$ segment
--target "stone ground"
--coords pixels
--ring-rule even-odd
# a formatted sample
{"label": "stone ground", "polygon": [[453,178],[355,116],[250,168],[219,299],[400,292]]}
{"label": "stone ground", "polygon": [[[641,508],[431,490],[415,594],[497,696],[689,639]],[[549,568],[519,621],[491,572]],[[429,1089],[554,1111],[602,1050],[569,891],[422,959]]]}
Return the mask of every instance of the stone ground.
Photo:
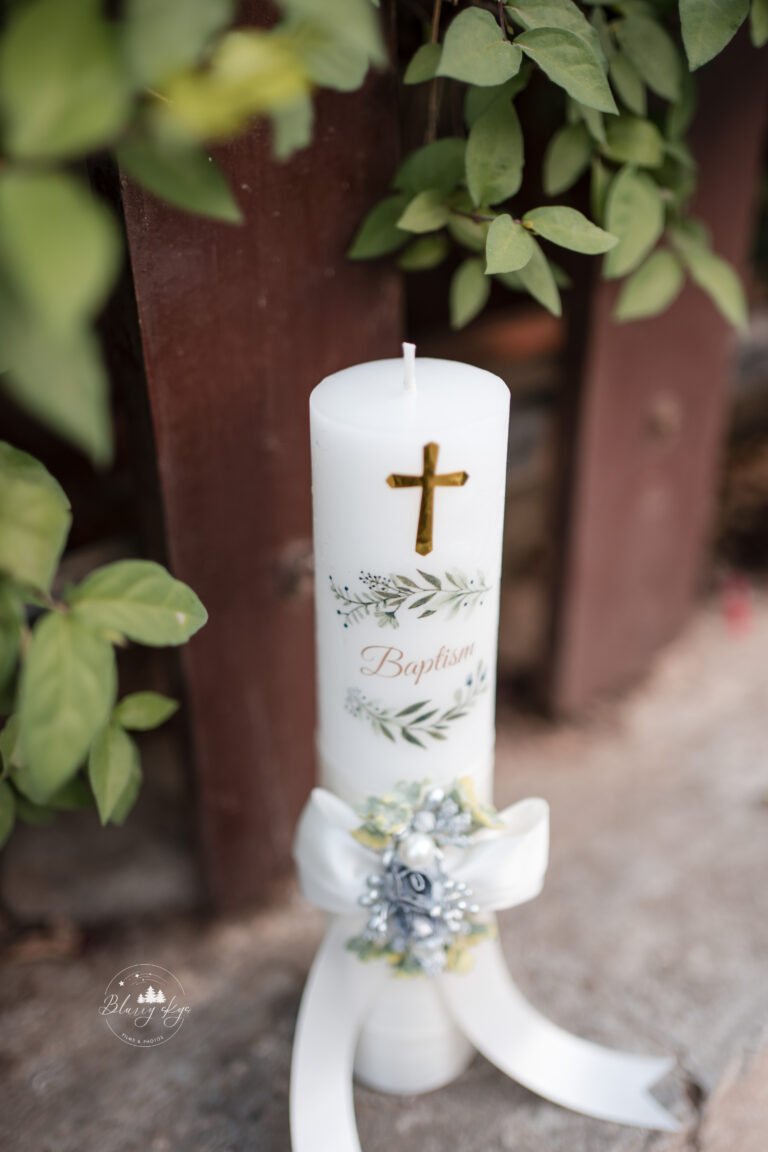
{"label": "stone ground", "polygon": [[[497,800],[502,804],[535,792],[551,801],[553,845],[549,877],[540,900],[502,917],[503,942],[514,974],[532,1000],[563,1026],[607,1043],[678,1056],[680,1071],[660,1086],[659,1095],[686,1124],[679,1136],[659,1136],[584,1119],[545,1103],[505,1079],[480,1058],[450,1089],[415,1098],[387,1098],[360,1089],[356,1097],[364,1152],[766,1152],[768,1132],[768,600],[762,599],[747,633],[733,636],[714,609],[703,609],[686,636],[665,654],[648,680],[625,699],[603,706],[578,724],[554,727],[510,713],[500,715]],[[7,866],[5,892],[21,911],[79,918],[81,929],[61,928],[59,955],[30,942],[5,956],[0,981],[2,999],[0,1145],[12,1152],[288,1152],[287,1085],[291,1038],[302,984],[323,923],[290,892],[283,908],[212,924],[194,910],[197,889],[182,800],[159,771],[149,839],[127,829],[105,837],[50,828],[17,839]],[[138,960],[163,965],[181,978],[193,1009],[181,1032],[160,1049],[135,1050],[116,1041],[97,1014],[104,986],[117,970]]]}

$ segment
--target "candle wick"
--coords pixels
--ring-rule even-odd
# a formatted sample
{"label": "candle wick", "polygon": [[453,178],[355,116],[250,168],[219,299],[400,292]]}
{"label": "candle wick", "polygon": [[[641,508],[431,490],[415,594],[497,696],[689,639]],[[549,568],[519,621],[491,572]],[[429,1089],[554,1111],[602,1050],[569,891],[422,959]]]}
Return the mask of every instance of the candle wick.
{"label": "candle wick", "polygon": [[415,368],[416,345],[412,343],[403,343],[402,346],[404,362],[404,378],[405,390],[409,393],[415,393],[416,389]]}

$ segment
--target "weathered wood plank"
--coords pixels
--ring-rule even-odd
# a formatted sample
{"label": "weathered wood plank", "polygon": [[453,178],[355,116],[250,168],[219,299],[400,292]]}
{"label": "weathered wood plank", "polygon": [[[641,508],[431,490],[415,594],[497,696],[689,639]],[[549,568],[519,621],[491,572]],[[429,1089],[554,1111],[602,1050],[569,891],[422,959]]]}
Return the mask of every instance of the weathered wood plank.
{"label": "weathered wood plank", "polygon": [[[559,496],[560,555],[556,563],[551,665],[546,694],[555,710],[577,710],[599,693],[619,686],[644,669],[655,652],[676,633],[688,617],[711,524],[726,409],[726,389],[734,337],[699,290],[688,287],[665,316],[619,327],[610,320],[616,294],[614,285],[601,283],[583,298],[571,318],[573,355],[563,420],[561,488]],[[694,131],[694,149],[701,166],[696,211],[710,225],[716,249],[746,271],[756,202],[768,96],[768,74],[764,60],[742,38],[700,74],[700,105]]]}
{"label": "weathered wood plank", "polygon": [[384,189],[396,158],[396,110],[388,78],[375,78],[361,95],[321,97],[314,146],[285,166],[271,160],[267,130],[262,125],[218,154],[247,218],[243,228],[228,227],[178,213],[128,183],[124,200],[172,565],[177,575],[191,583],[208,607],[211,622],[185,653],[205,855],[212,894],[220,906],[238,905],[262,897],[266,882],[286,866],[295,819],[314,775],[313,629],[307,571],[311,531],[307,397],[321,376],[354,362],[396,353],[400,319],[398,278],[382,267],[350,265],[343,256],[358,218]]}

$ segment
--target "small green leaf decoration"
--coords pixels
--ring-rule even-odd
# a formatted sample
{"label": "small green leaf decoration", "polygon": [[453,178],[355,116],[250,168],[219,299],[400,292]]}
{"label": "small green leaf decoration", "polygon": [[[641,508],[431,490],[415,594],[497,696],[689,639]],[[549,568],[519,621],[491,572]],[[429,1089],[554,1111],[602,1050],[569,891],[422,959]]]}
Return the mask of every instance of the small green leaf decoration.
{"label": "small green leaf decoration", "polygon": [[584,105],[576,103],[575,105],[579,115],[585,124],[592,139],[601,145],[605,143],[606,132],[603,113]]}
{"label": "small green leaf decoration", "polygon": [[[298,62],[315,85],[345,92],[357,90],[362,84],[369,69],[370,60],[367,53],[344,44],[321,20],[303,18],[283,26],[285,32],[277,33],[286,45],[294,50]],[[279,117],[281,108],[276,105],[271,112]],[[309,98],[309,92],[304,92],[305,99]]]}
{"label": "small green leaf decoration", "polygon": [[559,317],[562,310],[560,296],[553,270],[537,241],[533,240],[533,251],[530,259],[516,274],[526,291],[552,314]]}
{"label": "small green leaf decoration", "polygon": [[[24,606],[19,590],[11,580],[0,576],[0,691],[5,691],[15,672],[20,647],[21,627],[24,617]],[[0,496],[0,507],[2,507],[2,496]],[[0,535],[3,527],[0,523]],[[0,480],[0,493],[2,489]]]}
{"label": "small green leaf decoration", "polygon": [[493,14],[476,8],[470,8],[459,13],[452,21],[446,33],[438,73],[440,75],[483,87],[500,85],[518,73],[522,60],[520,48],[507,41]]}
{"label": "small green leaf decoration", "polygon": [[753,45],[757,48],[764,46],[768,41],[768,0],[752,0],[750,11],[750,34]]}
{"label": "small green leaf decoration", "polygon": [[712,301],[724,317],[738,329],[744,330],[748,322],[748,310],[743,286],[736,272],[730,264],[711,250],[706,240],[695,231],[681,228],[671,230],[671,238],[685,265],[692,280]]}
{"label": "small green leaf decoration", "polygon": [[406,85],[414,85],[431,80],[436,76],[440,62],[442,50],[441,45],[437,43],[427,43],[420,46],[412,58],[404,74],[403,81]]}
{"label": "small green leaf decoration", "polygon": [[611,58],[609,65],[609,75],[617,94],[619,98],[629,111],[640,117],[645,117],[647,113],[647,97],[645,85],[635,66],[627,55],[620,51],[616,51]]}
{"label": "small green leaf decoration", "polygon": [[493,274],[514,272],[525,266],[532,257],[535,243],[529,233],[518,221],[514,221],[510,215],[506,214],[495,219],[489,229],[486,244],[486,274]]}
{"label": "small green leaf decoration", "polygon": [[746,18],[749,11],[749,0],[680,0],[680,14],[683,41],[691,70],[696,70],[717,55],[730,41]]}
{"label": "small green leaf decoration", "polygon": [[69,501],[58,483],[36,459],[4,442],[0,442],[0,570],[20,584],[45,592],[49,590],[69,531],[71,517]]}
{"label": "small green leaf decoration", "polygon": [[414,151],[402,162],[394,178],[394,188],[413,196],[420,192],[432,189],[442,192],[446,195],[453,191],[462,180],[464,176],[466,142],[462,138],[446,137],[430,143]]}
{"label": "small green leaf decoration", "polygon": [[608,278],[623,276],[637,267],[654,247],[664,228],[664,208],[659,188],[651,177],[630,167],[625,167],[615,176],[606,195],[605,222],[608,231],[619,238],[618,244],[607,254],[604,264],[604,275]]}
{"label": "small green leaf decoration", "polygon": [[[677,102],[670,105],[666,119],[666,134],[670,140],[679,140],[685,136],[692,123],[696,109],[696,83],[691,73],[684,68],[682,72],[681,95]],[[768,0],[764,1],[768,4]]]}
{"label": "small green leaf decoration", "polygon": [[601,223],[605,223],[605,206],[608,190],[613,174],[598,156],[594,156],[591,165],[590,190],[590,207],[592,216]]}
{"label": "small green leaf decoration", "polygon": [[452,203],[452,211],[448,223],[448,231],[451,236],[458,244],[472,252],[479,253],[484,253],[489,225],[488,221],[471,219],[469,214],[473,212],[473,205],[470,197],[467,193],[465,196],[457,196]]}
{"label": "small green leaf decoration", "polygon": [[142,772],[138,756],[132,764],[128,780],[124,789],[116,803],[112,812],[110,823],[115,826],[122,826],[135,805],[138,797],[142,782]]}
{"label": "small green leaf decoration", "polygon": [[616,36],[624,53],[647,86],[658,95],[669,101],[676,101],[680,94],[682,66],[676,45],[664,28],[651,16],[639,11],[631,13],[615,25]]}
{"label": "small green leaf decoration", "polygon": [[484,308],[490,294],[491,283],[484,273],[483,260],[471,258],[462,262],[453,274],[450,286],[450,317],[451,327],[455,330],[461,329],[471,322]]}
{"label": "small green leaf decoration", "polygon": [[138,766],[138,751],[132,738],[117,724],[110,724],[97,736],[91,748],[88,761],[88,774],[102,825],[106,825],[110,820],[132,777],[134,769]]}
{"label": "small green leaf decoration", "polygon": [[116,150],[117,161],[124,172],[157,196],[186,211],[233,223],[242,221],[242,214],[220,169],[210,156],[197,143],[181,140],[159,140],[149,135],[137,133],[127,138]]}
{"label": "small green leaf decoration", "polygon": [[51,612],[38,622],[22,670],[19,699],[20,747],[24,769],[24,792],[34,802],[45,802],[66,783],[82,762],[96,734],[107,722],[114,702],[116,682],[115,658],[111,645],[74,616]]}
{"label": "small green leaf decoration", "polygon": [[33,0],[14,9],[0,46],[0,106],[5,124],[5,147],[12,155],[26,159],[70,157],[103,146],[122,128],[130,109],[130,88],[114,28],[103,18],[101,0]]}
{"label": "small green leaf decoration", "polygon": [[584,122],[561,127],[551,139],[545,154],[543,174],[545,192],[549,196],[556,196],[566,191],[574,185],[589,165],[592,153],[592,140]]}
{"label": "small green leaf decoration", "polygon": [[178,703],[165,695],[151,691],[142,691],[129,694],[121,699],[114,709],[113,719],[124,728],[131,730],[146,731],[159,727],[178,711]]}
{"label": "small green leaf decoration", "polygon": [[581,213],[573,208],[562,206],[546,206],[531,210],[524,215],[523,222],[539,236],[568,249],[585,254],[597,254],[606,252],[616,245],[617,238],[594,224]]}
{"label": "small green leaf decoration", "polygon": [[444,260],[448,253],[449,247],[448,240],[444,234],[434,233],[421,236],[415,240],[402,252],[397,261],[398,267],[405,271],[411,272],[428,270],[437,266]]}
{"label": "small green leaf decoration", "polygon": [[614,313],[614,319],[623,322],[656,316],[667,308],[678,296],[684,281],[684,272],[678,259],[668,250],[659,250],[652,253],[648,258],[623,284]]}
{"label": "small green leaf decoration", "polygon": [[420,233],[435,231],[445,226],[449,217],[449,210],[443,199],[443,193],[436,189],[428,189],[417,194],[408,204],[397,222],[397,227],[407,232]]}
{"label": "small green leaf decoration", "polygon": [[657,168],[662,164],[664,157],[664,140],[656,126],[650,121],[627,115],[622,115],[607,124],[604,151],[608,158],[622,164],[632,164],[640,167]]}
{"label": "small green leaf decoration", "polygon": [[311,143],[314,120],[314,104],[309,94],[304,94],[295,102],[277,107],[271,112],[272,130],[272,149],[275,159],[282,161],[289,159],[296,152],[305,148]]}
{"label": "small green leaf decoration", "polygon": [[406,245],[409,236],[397,227],[397,223],[408,200],[407,196],[401,194],[389,197],[375,205],[366,216],[356,234],[347,254],[350,259],[356,260],[377,258],[391,253]]}
{"label": "small green leaf decoration", "polygon": [[108,382],[97,342],[92,332],[84,327],[61,333],[41,328],[32,315],[19,310],[0,289],[0,340],[10,360],[10,370],[3,380],[3,387],[24,409],[86,453],[97,466],[108,465],[112,455],[112,432],[108,399]]}
{"label": "small green leaf decoration", "polygon": [[6,844],[13,830],[16,814],[16,809],[13,791],[8,783],[0,780],[0,849]]}
{"label": "small green leaf decoration", "polygon": [[117,273],[121,252],[121,245],[116,225],[110,213],[79,181],[68,175],[50,172],[28,172],[10,169],[0,175],[0,257],[14,289],[27,308],[46,326],[57,331],[66,331],[92,316],[101,307]]}
{"label": "small green leaf decoration", "polygon": [[17,714],[12,714],[7,719],[0,733],[0,774],[6,776],[11,773],[14,767],[18,767],[19,761],[19,722]]}
{"label": "small green leaf decoration", "polygon": [[74,616],[91,627],[122,634],[130,639],[149,646],[179,645],[184,643],[206,623],[207,613],[196,594],[188,586],[173,578],[160,564],[143,560],[126,560],[107,565],[92,572],[77,586],[66,594]]}
{"label": "small green leaf decoration", "polygon": [[587,43],[598,59],[602,60],[603,54],[599,36],[578,7],[572,0],[516,0],[505,6],[515,21],[525,29],[545,28],[566,30],[581,38]]}
{"label": "small green leaf decoration", "polygon": [[496,204],[514,195],[521,186],[524,161],[523,136],[518,117],[513,105],[509,102],[498,100],[476,122],[470,130],[466,152],[466,165],[467,183],[475,206]]}
{"label": "small green leaf decoration", "polygon": [[604,112],[614,113],[618,111],[600,60],[591,46],[574,33],[559,29],[539,28],[524,33],[515,41],[519,48],[539,66],[550,79],[580,103]]}
{"label": "small green leaf decoration", "polygon": [[131,73],[138,85],[145,86],[156,85],[171,74],[194,65],[215,34],[232,22],[235,12],[234,0],[128,0],[125,6],[124,47]]}

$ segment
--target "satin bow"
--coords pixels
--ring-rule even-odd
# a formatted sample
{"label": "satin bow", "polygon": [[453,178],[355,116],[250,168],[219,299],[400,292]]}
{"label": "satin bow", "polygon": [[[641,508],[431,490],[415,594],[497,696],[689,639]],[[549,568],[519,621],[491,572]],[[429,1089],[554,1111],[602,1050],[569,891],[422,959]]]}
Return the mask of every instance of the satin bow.
{"label": "satin bow", "polygon": [[[300,819],[294,849],[301,888],[306,899],[335,917],[313,963],[304,993],[296,1031],[291,1074],[291,1128],[293,1152],[361,1152],[354,1115],[352,1076],[356,1043],[376,996],[392,976],[384,962],[361,962],[345,946],[365,918],[358,902],[378,857],[351,836],[361,820],[349,806],[328,791],[315,788]],[[497,939],[484,942],[472,952],[472,970],[461,974],[446,973],[434,978],[449,1012],[474,1047],[511,1078],[552,1102],[592,1117],[640,1127],[674,1132],[679,1124],[648,1092],[651,1085],[670,1070],[674,1061],[613,1051],[566,1033],[535,1010],[519,992],[509,973]],[[478,833],[468,846],[453,853],[446,867],[452,879],[466,882],[484,914],[523,904],[540,893],[548,863],[549,806],[542,799],[526,799],[499,813],[499,828]]]}

